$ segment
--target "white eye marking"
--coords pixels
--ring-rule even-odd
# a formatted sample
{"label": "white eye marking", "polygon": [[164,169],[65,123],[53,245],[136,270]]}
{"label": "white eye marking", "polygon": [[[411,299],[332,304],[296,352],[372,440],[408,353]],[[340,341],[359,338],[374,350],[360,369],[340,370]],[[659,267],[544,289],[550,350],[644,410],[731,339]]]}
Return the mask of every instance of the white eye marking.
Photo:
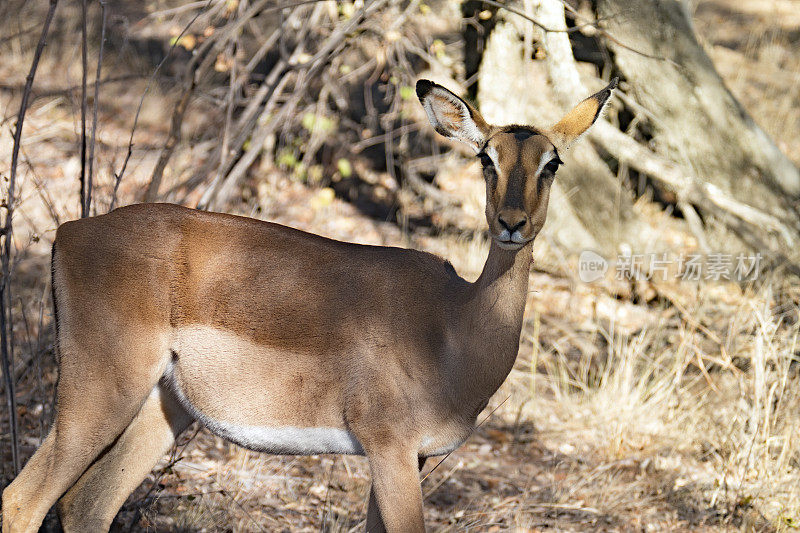
{"label": "white eye marking", "polygon": [[491,146],[486,146],[485,152],[491,159],[495,167],[495,168],[499,170],[499,155],[495,147]]}
{"label": "white eye marking", "polygon": [[542,154],[536,173],[537,177],[541,173],[544,168],[556,155],[555,151],[551,150]]}

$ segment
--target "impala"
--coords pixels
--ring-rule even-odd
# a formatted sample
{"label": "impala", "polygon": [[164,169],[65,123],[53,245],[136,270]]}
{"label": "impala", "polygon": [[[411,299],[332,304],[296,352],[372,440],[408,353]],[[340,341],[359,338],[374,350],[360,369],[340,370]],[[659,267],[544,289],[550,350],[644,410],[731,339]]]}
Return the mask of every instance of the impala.
{"label": "impala", "polygon": [[564,150],[596,121],[617,80],[582,102],[548,131],[526,126],[490,126],[471,105],[440,85],[421,79],[415,89],[432,125],[440,134],[469,144],[480,158],[486,183],[486,215],[492,240],[484,270],[473,284],[462,279],[447,261],[420,251],[339,242],[272,223],[164,204],[129,205],[102,216],[65,223],[58,229],[51,256],[60,372],[56,398],[57,410],[51,431],[16,479],[2,493],[3,532],[35,532],[56,500],[65,531],[107,531],[121,505],[189,424],[196,419],[215,434],[247,448],[274,454],[364,454],[373,475],[366,525],[367,531],[424,532],[419,470],[426,458],[453,451],[471,434],[476,418],[511,370],[517,354],[535,238],[545,221],[550,188]]}

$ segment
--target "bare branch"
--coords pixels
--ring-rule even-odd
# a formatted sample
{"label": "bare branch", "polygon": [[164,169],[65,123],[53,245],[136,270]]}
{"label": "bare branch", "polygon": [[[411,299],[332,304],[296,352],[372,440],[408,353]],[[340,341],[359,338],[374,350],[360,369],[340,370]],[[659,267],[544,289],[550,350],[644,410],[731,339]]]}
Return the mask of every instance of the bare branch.
{"label": "bare branch", "polygon": [[92,197],[94,164],[96,137],[99,93],[100,82],[107,21],[107,12],[105,0],[100,0],[99,2],[101,9],[101,34],[94,87],[94,92],[92,124],[89,158],[88,165],[89,169],[88,173],[87,192],[86,210],[88,215],[90,210]]}
{"label": "bare branch", "polygon": [[81,63],[82,67],[81,90],[81,125],[80,148],[81,167],[80,174],[80,196],[81,218],[88,217],[88,209],[87,196],[88,196],[86,175],[87,153],[86,119],[87,107],[87,72],[88,68],[87,47],[87,4],[88,0],[81,0]]}
{"label": "bare branch", "polygon": [[181,136],[181,127],[184,115],[196,85],[193,73],[189,73],[189,83],[175,107],[173,113],[171,121],[171,125],[167,140],[156,164],[150,181],[144,195],[145,202],[153,202],[157,197],[165,168]]}
{"label": "bare branch", "polygon": [[[222,205],[230,196],[236,185],[256,158],[262,145],[268,136],[282,121],[270,116],[288,76],[295,71],[299,75],[294,87],[304,86],[303,80],[311,79],[314,75],[329,59],[346,39],[351,34],[366,20],[369,13],[373,12],[382,5],[383,1],[367,0],[357,15],[337,27],[321,45],[317,52],[303,64],[297,64],[297,59],[304,50],[303,38],[289,56],[278,61],[259,90],[265,96],[272,92],[258,119],[239,131],[236,141],[233,143],[232,150],[240,150],[247,138],[251,139],[251,149],[244,153],[232,168],[220,170],[218,177],[207,189],[198,205],[199,208],[210,208]],[[281,110],[279,117],[291,116],[291,112],[300,100],[301,92],[296,90]],[[252,99],[260,102],[264,97]],[[284,74],[284,69],[294,68]],[[256,106],[249,110],[255,113]],[[283,127],[290,123],[284,120]]]}
{"label": "bare branch", "polygon": [[[513,13],[534,24],[535,26],[548,33],[570,33],[578,31],[585,27],[591,27],[619,46],[625,49],[647,58],[673,63],[669,58],[649,54],[633,48],[620,41],[606,30],[598,25],[596,21],[591,21],[569,28],[564,27],[560,28],[547,25],[525,13],[515,8],[493,0],[480,0],[484,3]],[[577,12],[563,0],[558,1],[570,9],[569,10],[577,16]]]}
{"label": "bare branch", "polygon": [[149,92],[156,77],[161,68],[171,56],[172,53],[179,43],[181,38],[190,28],[203,12],[211,4],[213,0],[208,0],[204,8],[194,16],[175,39],[164,58],[158,63],[151,76],[139,102],[134,118],[134,122],[132,127],[126,154],[121,169],[115,176],[114,198],[112,198],[111,207],[115,204],[116,192],[127,168],[128,163],[132,154],[134,137],[144,100]]}
{"label": "bare branch", "polygon": [[1,255],[3,280],[0,284],[0,333],[0,353],[2,357],[2,369],[4,374],[6,399],[9,417],[14,475],[19,472],[19,460],[15,384],[11,370],[12,366],[11,353],[11,299],[10,274],[11,244],[13,229],[13,217],[16,174],[21,142],[22,129],[36,71],[46,42],[46,38],[59,0],[50,0],[49,7],[26,81],[15,126],[6,210],[6,217],[3,229],[3,238]]}

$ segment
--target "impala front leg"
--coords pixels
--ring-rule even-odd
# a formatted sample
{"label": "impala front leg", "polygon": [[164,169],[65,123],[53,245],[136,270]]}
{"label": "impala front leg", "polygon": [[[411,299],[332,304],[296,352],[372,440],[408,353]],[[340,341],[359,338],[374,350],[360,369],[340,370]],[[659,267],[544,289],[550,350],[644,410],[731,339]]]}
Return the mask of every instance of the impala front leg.
{"label": "impala front leg", "polygon": [[417,457],[417,451],[395,448],[389,448],[367,453],[372,475],[372,487],[370,493],[366,530],[370,533],[424,533],[425,529],[423,516],[422,495],[418,471],[424,466],[425,459]]}
{"label": "impala front leg", "polygon": [[[369,498],[366,525],[366,531],[370,533],[383,533],[387,531],[382,520],[375,492],[374,482],[371,487]],[[426,457],[419,457],[418,462],[418,470],[421,472],[426,462]]]}

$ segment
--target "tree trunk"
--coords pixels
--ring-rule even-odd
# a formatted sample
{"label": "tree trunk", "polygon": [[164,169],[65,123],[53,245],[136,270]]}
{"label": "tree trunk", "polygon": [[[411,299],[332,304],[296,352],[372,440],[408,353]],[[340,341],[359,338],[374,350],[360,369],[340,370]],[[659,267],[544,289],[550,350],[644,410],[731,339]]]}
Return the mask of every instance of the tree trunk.
{"label": "tree trunk", "polygon": [[[737,199],[781,218],[797,228],[796,202],[800,194],[800,172],[757,125],[725,86],[714,65],[697,40],[685,6],[676,0],[595,0],[596,11],[602,27],[615,37],[606,41],[614,56],[614,63],[623,75],[637,101],[651,113],[656,150],[666,157],[681,164],[684,170],[713,185]],[[664,58],[654,59],[637,52]]]}

